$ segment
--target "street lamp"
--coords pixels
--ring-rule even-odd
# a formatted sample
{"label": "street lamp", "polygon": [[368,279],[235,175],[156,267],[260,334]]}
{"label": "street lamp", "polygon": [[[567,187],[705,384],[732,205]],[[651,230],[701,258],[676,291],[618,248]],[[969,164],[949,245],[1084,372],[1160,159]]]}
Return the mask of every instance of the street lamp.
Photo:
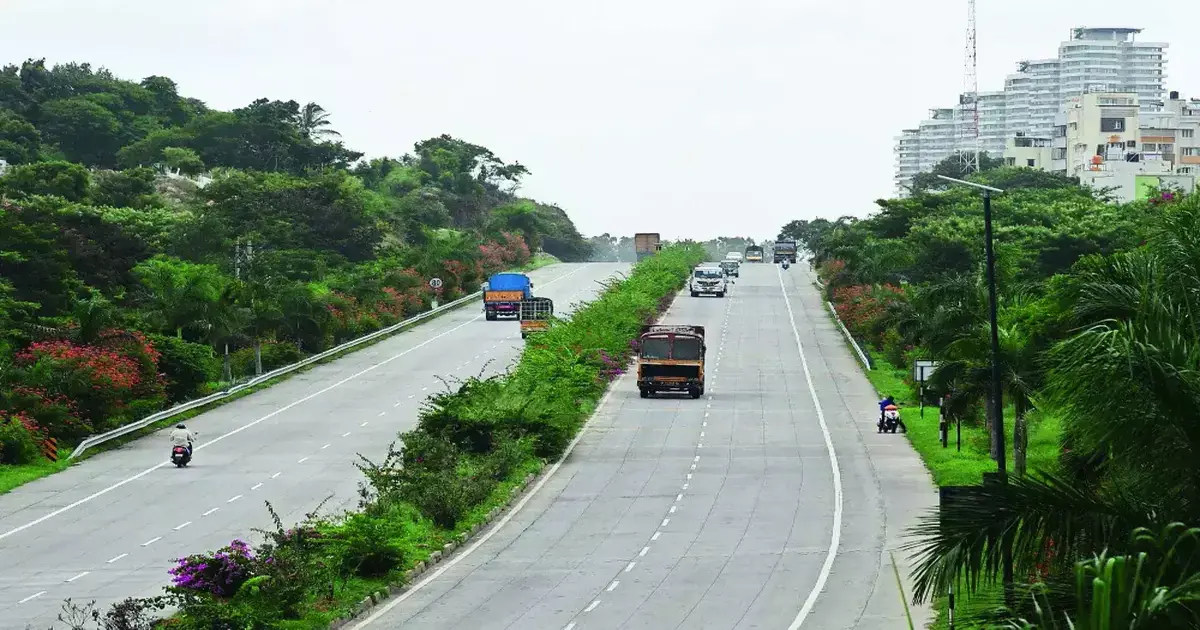
{"label": "street lamp", "polygon": [[[989,318],[991,342],[991,377],[993,422],[992,427],[992,439],[997,455],[996,460],[998,477],[1001,483],[1007,483],[1006,472],[1006,453],[1003,412],[999,338],[998,337],[997,294],[991,206],[991,194],[1005,192],[1000,189],[937,174],[940,179],[982,190],[985,228],[986,269],[989,297]],[[1006,544],[1003,550],[1003,582],[1005,586],[1006,600],[1011,600],[1011,586],[1013,582],[1013,567],[1010,549]]]}

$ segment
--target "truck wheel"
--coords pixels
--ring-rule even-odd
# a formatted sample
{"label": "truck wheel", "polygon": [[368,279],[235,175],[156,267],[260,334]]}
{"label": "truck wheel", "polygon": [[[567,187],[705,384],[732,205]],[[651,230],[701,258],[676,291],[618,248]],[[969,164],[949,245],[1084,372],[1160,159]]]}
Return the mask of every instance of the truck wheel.
{"label": "truck wheel", "polygon": [[702,397],[703,396],[705,392],[705,389],[702,385],[699,389],[699,393]]}
{"label": "truck wheel", "polygon": [[496,321],[497,317],[496,313],[492,312],[485,314],[485,319],[488,321]]}
{"label": "truck wheel", "polygon": [[527,338],[527,333],[523,332],[521,333],[521,337],[523,340]]}
{"label": "truck wheel", "polygon": [[719,298],[724,298],[725,296],[725,292],[721,291],[723,292],[718,292],[714,295]]}
{"label": "truck wheel", "polygon": [[692,399],[699,399],[702,394],[701,390],[697,388],[693,388],[689,390],[689,394]]}
{"label": "truck wheel", "polygon": [[640,397],[644,399],[649,397],[649,390],[646,388],[639,388],[640,396]]}
{"label": "truck wheel", "polygon": [[700,294],[699,293],[695,291],[691,291],[691,297],[699,297]]}

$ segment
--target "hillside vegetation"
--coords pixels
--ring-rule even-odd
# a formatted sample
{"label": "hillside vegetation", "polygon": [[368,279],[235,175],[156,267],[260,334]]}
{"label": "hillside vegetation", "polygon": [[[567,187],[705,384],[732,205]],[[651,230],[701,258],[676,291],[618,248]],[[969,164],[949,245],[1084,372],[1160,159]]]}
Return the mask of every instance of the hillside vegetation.
{"label": "hillside vegetation", "polygon": [[[180,94],[174,81],[157,75],[134,83],[81,63],[50,66],[34,60],[0,69],[0,158],[9,164],[0,179],[0,492],[31,476],[11,467],[37,463],[39,441],[55,437],[61,447],[241,378],[271,369],[377,329],[474,290],[491,273],[526,265],[541,251],[565,261],[586,260],[591,249],[562,208],[520,197],[516,192],[529,169],[463,140],[444,135],[418,142],[408,154],[367,160],[340,141],[327,112],[314,103],[260,99],[232,111],[218,111]],[[445,283],[435,292],[427,284],[435,276]]]}
{"label": "hillside vegetation", "polygon": [[[781,232],[805,242],[840,318],[876,359],[870,376],[878,387],[915,407],[917,390],[911,378],[915,358],[942,361],[927,389],[927,405],[940,399],[950,421],[962,420],[964,445],[958,453],[952,428],[948,450],[937,439],[937,410],[922,421],[914,408],[905,411],[911,440],[942,485],[977,485],[967,498],[925,521],[914,533],[918,599],[940,598],[953,583],[960,596],[956,627],[1053,628],[1197,628],[1200,576],[1193,562],[1200,522],[1200,435],[1194,410],[1200,406],[1200,303],[1200,196],[1161,191],[1147,201],[1119,204],[1062,176],[990,165],[972,179],[1006,190],[994,198],[1000,352],[1010,484],[979,486],[982,473],[996,470],[989,434],[990,346],[985,276],[982,205],[978,192],[962,187],[942,188],[931,180],[910,198],[882,200],[871,217],[791,221]],[[1006,598],[997,586],[1005,544],[1013,550],[1016,587]]]}

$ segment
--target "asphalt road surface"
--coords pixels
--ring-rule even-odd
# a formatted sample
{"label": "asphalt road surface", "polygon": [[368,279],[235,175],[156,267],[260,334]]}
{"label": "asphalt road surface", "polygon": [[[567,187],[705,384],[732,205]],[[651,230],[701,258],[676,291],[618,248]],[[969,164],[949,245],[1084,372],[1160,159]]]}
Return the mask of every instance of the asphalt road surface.
{"label": "asphalt road surface", "polygon": [[[815,630],[907,628],[888,550],[897,548],[904,528],[937,499],[931,480],[904,436],[876,434],[877,398],[828,315],[810,274],[796,266],[785,272],[771,264],[744,264],[741,277],[725,298],[679,296],[663,322],[706,325],[708,378],[705,397],[640,399],[632,377],[619,380],[562,464],[487,534],[354,628],[483,629],[541,630],[811,628]],[[914,609],[916,627],[922,627],[930,612]],[[896,553],[904,573],[905,554]]]}
{"label": "asphalt road surface", "polygon": [[[443,387],[437,377],[462,377],[505,369],[518,355],[522,345],[517,322],[486,322],[480,305],[468,305],[388,340],[186,421],[189,428],[200,433],[195,458],[187,469],[177,469],[166,462],[170,452],[165,431],[97,456],[56,475],[26,485],[0,497],[0,629],[47,628],[54,622],[66,597],[83,604],[95,598],[101,606],[127,597],[157,596],[168,581],[172,558],[221,547],[236,538],[257,539],[251,529],[270,525],[264,502],[269,500],[286,524],[295,523],[327,497],[326,511],[354,506],[360,473],[353,466],[357,452],[377,459],[399,432],[414,427],[418,406],[428,394]],[[531,273],[535,294],[555,299],[557,312],[569,312],[569,305],[595,296],[603,279],[629,269],[627,264],[554,265]]]}

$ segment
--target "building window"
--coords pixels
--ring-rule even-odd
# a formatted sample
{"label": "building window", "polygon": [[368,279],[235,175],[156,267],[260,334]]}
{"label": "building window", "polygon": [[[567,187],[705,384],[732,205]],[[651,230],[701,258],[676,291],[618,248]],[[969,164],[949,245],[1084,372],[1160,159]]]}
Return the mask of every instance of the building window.
{"label": "building window", "polygon": [[1180,129],[1181,137],[1186,138],[1190,138],[1194,137],[1194,129]]}
{"label": "building window", "polygon": [[1062,160],[1066,159],[1066,148],[1054,148],[1052,151],[1052,159],[1057,160]]}
{"label": "building window", "polygon": [[1036,165],[1036,160],[1034,159],[1028,159],[1026,160],[1028,168],[1029,167],[1035,167]]}
{"label": "building window", "polygon": [[1181,155],[1186,156],[1200,156],[1200,148],[1192,147],[1185,147],[1181,149]]}
{"label": "building window", "polygon": [[1006,159],[1005,157],[1006,165],[1009,166],[1015,166],[1015,158],[1013,157],[1007,157]]}

